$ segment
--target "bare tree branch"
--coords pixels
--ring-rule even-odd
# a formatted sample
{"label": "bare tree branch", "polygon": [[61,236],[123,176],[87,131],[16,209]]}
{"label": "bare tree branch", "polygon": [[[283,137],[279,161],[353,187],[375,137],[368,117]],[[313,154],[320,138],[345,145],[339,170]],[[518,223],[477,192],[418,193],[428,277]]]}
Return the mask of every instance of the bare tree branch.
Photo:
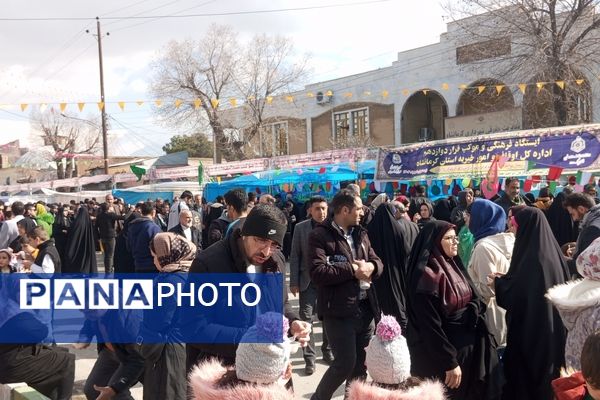
{"label": "bare tree branch", "polygon": [[[171,42],[154,65],[152,91],[157,98],[164,100],[164,104],[154,110],[165,125],[186,131],[196,131],[210,126],[219,150],[227,160],[245,159],[244,149],[262,125],[267,97],[277,95],[289,90],[306,76],[306,60],[295,61],[291,39],[276,37],[258,36],[242,46],[238,41],[237,35],[231,27],[212,25],[205,37],[198,41]],[[242,113],[247,116],[244,122],[244,142],[240,141],[236,130],[231,130],[229,121],[222,114],[224,103],[230,98],[242,99],[244,103]],[[178,108],[173,104],[178,98],[186,102]],[[195,99],[201,100],[199,105],[194,103]]]}

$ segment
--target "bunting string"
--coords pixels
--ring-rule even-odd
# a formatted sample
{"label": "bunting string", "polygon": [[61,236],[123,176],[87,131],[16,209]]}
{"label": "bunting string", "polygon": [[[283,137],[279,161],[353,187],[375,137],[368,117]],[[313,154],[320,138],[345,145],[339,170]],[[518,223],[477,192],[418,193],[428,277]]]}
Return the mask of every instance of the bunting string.
{"label": "bunting string", "polygon": [[[105,109],[109,106],[117,106],[123,112],[134,107],[141,107],[147,105],[158,107],[171,103],[175,108],[188,107],[198,109],[203,106],[203,100],[198,98],[192,99],[177,98],[173,100],[152,99],[125,100],[100,102],[94,101],[78,101],[74,102],[56,101],[5,103],[0,103],[0,108],[11,107],[19,108],[23,112],[27,111],[30,106],[37,106],[42,110],[49,107],[52,111],[55,107],[63,114],[66,110],[83,112],[87,105],[94,105],[100,110]],[[550,90],[555,84],[561,91],[570,86],[581,86],[586,82],[583,78],[569,81],[565,80],[547,81],[528,83],[498,84],[470,86],[465,84],[460,84],[454,87],[447,83],[442,83],[438,88],[430,87],[417,89],[397,88],[399,94],[408,97],[416,93],[421,93],[426,96],[435,90],[448,91],[454,88],[462,92],[471,91],[476,96],[486,93],[492,93],[497,96],[508,90],[518,90],[524,95],[528,88],[532,88],[537,95],[543,90]],[[325,90],[290,93],[279,95],[270,95],[261,99],[268,105],[273,105],[277,103],[292,103],[303,98],[330,98],[335,95],[333,89],[323,89]],[[347,101],[372,100],[376,99],[387,100],[392,92],[388,89],[381,90],[343,91],[338,94]],[[213,98],[208,101],[208,105],[214,109],[223,108],[234,108],[258,100],[253,96],[246,99],[235,97]]]}

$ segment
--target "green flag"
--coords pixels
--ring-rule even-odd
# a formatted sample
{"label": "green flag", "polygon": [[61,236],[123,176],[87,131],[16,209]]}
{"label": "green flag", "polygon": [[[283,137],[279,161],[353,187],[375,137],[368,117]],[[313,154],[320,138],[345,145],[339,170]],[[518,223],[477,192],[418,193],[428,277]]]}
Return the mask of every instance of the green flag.
{"label": "green flag", "polygon": [[130,168],[133,174],[135,174],[139,182],[142,178],[142,176],[146,174],[146,168],[142,166],[132,165],[130,165]]}
{"label": "green flag", "polygon": [[202,186],[203,182],[203,164],[200,160],[199,162],[198,169],[198,180],[199,186]]}

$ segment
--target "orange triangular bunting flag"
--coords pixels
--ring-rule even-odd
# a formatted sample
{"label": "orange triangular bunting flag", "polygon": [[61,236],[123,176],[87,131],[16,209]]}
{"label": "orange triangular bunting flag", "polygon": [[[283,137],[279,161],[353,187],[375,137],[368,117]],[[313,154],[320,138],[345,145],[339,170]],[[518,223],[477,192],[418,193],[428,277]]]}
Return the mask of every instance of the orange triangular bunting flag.
{"label": "orange triangular bunting flag", "polygon": [[584,81],[583,79],[578,79],[575,81],[577,85],[581,85]]}
{"label": "orange triangular bunting flag", "polygon": [[520,83],[522,84],[518,84],[518,86],[520,90],[524,95],[527,87],[527,84],[526,84]]}
{"label": "orange triangular bunting flag", "polygon": [[60,103],[59,107],[61,112],[64,112],[67,106],[67,103]]}
{"label": "orange triangular bunting flag", "polygon": [[175,107],[175,108],[179,108],[181,106],[182,102],[182,100],[178,99],[176,99],[174,103]]}
{"label": "orange triangular bunting flag", "polygon": [[125,103],[124,101],[120,101],[119,100],[118,105],[121,109],[123,112],[125,108]]}
{"label": "orange triangular bunting flag", "polygon": [[565,85],[565,81],[560,80],[555,82],[558,87],[563,90],[564,90]]}
{"label": "orange triangular bunting flag", "polygon": [[403,89],[402,91],[403,95],[408,96],[410,93],[411,92],[407,89]]}
{"label": "orange triangular bunting flag", "polygon": [[271,104],[273,100],[273,97],[271,96],[267,96],[266,98],[266,102],[267,104]]}
{"label": "orange triangular bunting flag", "polygon": [[103,102],[99,102],[97,103],[99,110],[103,110],[105,105],[105,103]]}
{"label": "orange triangular bunting flag", "polygon": [[84,102],[80,102],[78,103],[77,103],[79,111],[82,112],[85,106],[85,103]]}
{"label": "orange triangular bunting flag", "polygon": [[25,110],[28,106],[28,104],[24,103],[20,105],[21,111],[25,111]]}
{"label": "orange triangular bunting flag", "polygon": [[294,98],[293,96],[286,96],[286,100],[291,103],[292,101],[293,103]]}
{"label": "orange triangular bunting flag", "polygon": [[310,92],[308,92],[307,95],[307,97],[312,98],[314,97],[314,93]]}
{"label": "orange triangular bunting flag", "polygon": [[485,89],[487,87],[482,85],[477,87],[478,90],[478,94],[481,94]]}
{"label": "orange triangular bunting flag", "polygon": [[449,90],[449,86],[448,83],[443,83],[442,85],[442,89],[445,90]]}
{"label": "orange triangular bunting flag", "polygon": [[388,98],[389,92],[387,90],[383,90],[382,93],[382,97],[386,98],[387,96]]}
{"label": "orange triangular bunting flag", "polygon": [[139,106],[142,106],[144,102],[144,101],[139,100],[137,102],[136,100],[136,104]]}
{"label": "orange triangular bunting flag", "polygon": [[161,107],[162,103],[162,100],[158,99],[159,100],[155,100],[155,103],[157,107]]}
{"label": "orange triangular bunting flag", "polygon": [[459,87],[460,90],[465,90],[467,87],[467,85],[465,84],[460,84]]}
{"label": "orange triangular bunting flag", "polygon": [[201,106],[201,100],[199,99],[195,99],[194,102],[194,108],[197,109]]}
{"label": "orange triangular bunting flag", "polygon": [[215,109],[217,108],[219,104],[219,100],[217,99],[211,99],[211,104],[214,110]]}
{"label": "orange triangular bunting flag", "polygon": [[330,97],[333,96],[333,92],[330,90],[329,89],[326,93],[326,95]]}
{"label": "orange triangular bunting flag", "polygon": [[429,90],[428,89],[424,89],[423,91],[422,89],[422,93],[426,96],[428,94]]}
{"label": "orange triangular bunting flag", "polygon": [[350,98],[354,95],[350,92],[346,92],[345,94],[344,92],[344,97],[349,98]]}
{"label": "orange triangular bunting flag", "polygon": [[229,101],[232,107],[236,107],[237,104],[237,100],[235,98],[231,98]]}
{"label": "orange triangular bunting flag", "polygon": [[542,90],[545,84],[545,82],[536,82],[536,86],[538,90],[538,93]]}
{"label": "orange triangular bunting flag", "polygon": [[504,87],[504,85],[496,85],[495,87],[498,95],[500,95],[500,94],[502,91]]}

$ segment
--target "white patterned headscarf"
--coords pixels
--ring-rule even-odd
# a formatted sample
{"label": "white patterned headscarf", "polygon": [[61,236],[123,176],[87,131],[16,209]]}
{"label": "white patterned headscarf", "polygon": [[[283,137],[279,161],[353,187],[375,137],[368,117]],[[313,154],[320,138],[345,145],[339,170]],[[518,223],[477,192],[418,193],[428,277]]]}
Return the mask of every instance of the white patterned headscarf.
{"label": "white patterned headscarf", "polygon": [[577,269],[579,273],[584,277],[588,279],[596,281],[600,281],[600,238],[597,238],[580,254],[576,261]]}

